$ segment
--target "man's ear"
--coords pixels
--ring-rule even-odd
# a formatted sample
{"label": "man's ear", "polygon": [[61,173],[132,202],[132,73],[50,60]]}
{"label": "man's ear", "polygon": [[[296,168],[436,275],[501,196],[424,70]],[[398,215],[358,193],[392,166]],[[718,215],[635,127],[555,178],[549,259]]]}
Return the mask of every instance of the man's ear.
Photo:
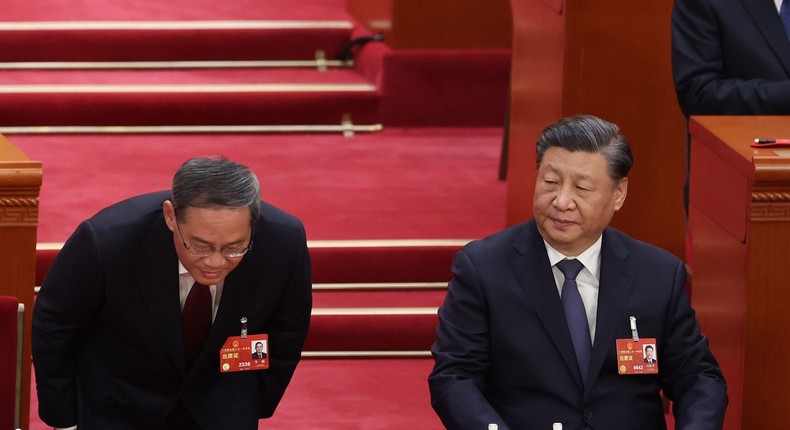
{"label": "man's ear", "polygon": [[615,190],[615,211],[618,211],[623,205],[625,201],[627,194],[628,182],[628,178],[624,176],[618,183]]}
{"label": "man's ear", "polygon": [[166,199],[163,204],[163,212],[164,218],[168,227],[171,231],[175,231],[176,227],[176,219],[175,210],[171,201]]}

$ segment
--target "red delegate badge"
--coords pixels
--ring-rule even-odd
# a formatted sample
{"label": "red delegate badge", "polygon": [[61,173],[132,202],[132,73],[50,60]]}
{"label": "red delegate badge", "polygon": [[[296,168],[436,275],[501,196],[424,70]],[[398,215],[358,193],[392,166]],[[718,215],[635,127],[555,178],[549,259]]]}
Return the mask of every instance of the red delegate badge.
{"label": "red delegate badge", "polygon": [[658,367],[656,343],[656,338],[642,338],[636,341],[631,338],[626,339],[617,339],[616,344],[618,363],[618,373],[622,375],[637,374],[658,374]]}
{"label": "red delegate badge", "polygon": [[260,334],[258,335],[250,335],[245,338],[238,336],[229,337],[220,350],[220,370],[222,373],[243,371],[269,369],[269,361],[268,334]]}

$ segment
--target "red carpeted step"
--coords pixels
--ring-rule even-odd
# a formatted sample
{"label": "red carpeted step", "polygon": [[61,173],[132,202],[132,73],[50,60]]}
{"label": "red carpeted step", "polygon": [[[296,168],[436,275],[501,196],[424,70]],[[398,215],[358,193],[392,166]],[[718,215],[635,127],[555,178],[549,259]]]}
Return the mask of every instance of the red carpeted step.
{"label": "red carpeted step", "polygon": [[134,69],[44,70],[0,70],[0,93],[31,93],[80,91],[88,92],[111,91],[111,86],[118,87],[118,91],[133,91],[136,87],[149,86],[163,92],[168,86],[229,85],[300,85],[372,85],[369,80],[353,68],[332,68],[322,71],[315,67],[295,68],[266,68],[246,67],[234,68],[221,67],[217,68],[157,68]]}
{"label": "red carpeted step", "polygon": [[334,58],[349,39],[354,23],[346,21],[192,21],[168,22],[159,21],[91,22],[0,22],[0,62],[149,61],[269,60],[314,60],[319,49],[329,59]]}
{"label": "red carpeted step", "polygon": [[427,377],[433,366],[433,358],[346,359],[305,359],[300,363],[288,388],[273,417],[262,421],[259,428],[269,430],[319,429],[328,430],[354,429],[385,430],[417,429],[422,430],[439,430],[444,428],[431,407],[427,381]]}
{"label": "red carpeted step", "polygon": [[435,338],[435,329],[438,324],[437,308],[392,308],[350,310],[314,309],[310,328],[304,349],[308,353],[341,352],[351,355],[355,352],[369,352],[390,353],[415,351],[425,353],[429,350]]}
{"label": "red carpeted step", "polygon": [[374,290],[314,289],[313,318],[305,349],[309,354],[320,355],[325,352],[389,354],[408,353],[427,353],[434,339],[434,332],[438,321],[436,315],[437,310],[444,300],[447,288],[443,287],[391,289],[379,288]]}
{"label": "red carpeted step", "polygon": [[380,288],[365,290],[350,288],[318,289],[319,285],[314,285],[313,296],[313,308],[322,309],[330,313],[332,309],[387,308],[410,308],[437,307],[441,305],[446,295],[446,283],[441,283],[439,287],[419,287],[417,283],[413,288],[387,288],[385,284]]}
{"label": "red carpeted step", "polygon": [[347,18],[346,0],[299,0],[297,4],[292,0],[179,0],[157,1],[135,0],[84,0],[74,1],[52,0],[3,0],[3,21],[66,21],[85,20],[108,21],[143,20],[264,20],[313,20],[317,19],[336,20]]}
{"label": "red carpeted step", "polygon": [[511,51],[503,49],[485,50],[392,50],[383,55],[381,91],[383,95],[381,114],[383,123],[388,126],[407,127],[446,126],[483,127],[499,126],[505,123],[505,116],[510,85]]}
{"label": "red carpeted step", "polygon": [[288,91],[188,92],[163,93],[147,92],[114,94],[98,93],[12,95],[0,94],[0,126],[158,126],[173,125],[291,125],[314,124],[340,124],[348,114],[355,123],[374,123],[378,121],[377,113],[379,101],[374,91],[364,90],[356,91],[317,91],[310,93],[302,91]]}
{"label": "red carpeted step", "polygon": [[[468,241],[462,240],[426,240],[404,241],[406,245],[396,246],[400,241],[375,241],[311,241],[309,245],[314,283],[326,286],[343,283],[402,283],[429,282],[441,284],[441,288],[426,288],[421,290],[431,292],[434,296],[431,303],[417,302],[409,304],[401,303],[396,306],[426,306],[438,304],[437,298],[442,294],[444,284],[451,279],[450,267],[455,253]],[[40,285],[62,245],[58,243],[39,244],[36,254],[36,285]],[[328,290],[317,290],[317,295],[344,295],[361,288],[345,287]],[[414,290],[390,288],[378,288],[379,293],[396,294],[407,293]],[[318,301],[317,306],[336,306],[337,302],[322,303]],[[359,297],[373,292],[362,290]]]}
{"label": "red carpeted step", "polygon": [[451,279],[450,267],[456,252],[465,244],[465,240],[443,241],[406,241],[400,246],[389,244],[385,241],[350,241],[343,247],[343,241],[331,242],[318,242],[310,249],[315,283],[352,283],[375,282],[447,282]]}
{"label": "red carpeted step", "polygon": [[332,69],[324,72],[306,69],[271,70],[266,69],[204,69],[200,70],[80,71],[0,71],[0,125],[9,127],[26,126],[146,126],[169,125],[234,125],[339,124],[347,114],[354,123],[377,123],[380,96],[375,86],[351,69]]}

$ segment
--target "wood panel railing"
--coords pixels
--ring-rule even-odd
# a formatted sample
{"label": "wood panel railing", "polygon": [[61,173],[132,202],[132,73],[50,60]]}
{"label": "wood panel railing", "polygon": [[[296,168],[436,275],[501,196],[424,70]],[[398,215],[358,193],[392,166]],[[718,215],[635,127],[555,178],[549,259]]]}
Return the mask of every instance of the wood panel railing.
{"label": "wood panel railing", "polygon": [[657,245],[683,258],[685,254],[684,237],[686,219],[683,207],[683,184],[686,173],[686,142],[685,121],[676,101],[671,73],[670,42],[670,18],[673,0],[658,0],[636,6],[628,0],[511,0],[514,24],[509,157],[508,164],[507,223],[514,224],[532,216],[532,189],[534,185],[534,146],[542,128],[564,116],[582,113],[593,114],[619,125],[632,145],[636,161],[630,177],[628,201],[612,222],[614,226],[637,238]]}
{"label": "wood panel railing", "polygon": [[0,280],[0,295],[16,296],[25,306],[22,359],[22,380],[20,421],[21,428],[27,429],[29,424],[31,365],[30,332],[34,295],[35,275],[36,233],[38,221],[39,193],[42,182],[42,162],[31,160],[8,140],[0,135],[0,262]]}

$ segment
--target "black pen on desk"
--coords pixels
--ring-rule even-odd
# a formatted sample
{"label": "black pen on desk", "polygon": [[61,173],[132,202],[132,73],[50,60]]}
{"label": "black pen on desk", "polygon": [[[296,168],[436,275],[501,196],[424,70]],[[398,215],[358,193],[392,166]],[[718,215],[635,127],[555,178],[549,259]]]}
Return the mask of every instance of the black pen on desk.
{"label": "black pen on desk", "polygon": [[758,139],[760,138],[753,140],[758,144],[790,144],[790,139]]}

